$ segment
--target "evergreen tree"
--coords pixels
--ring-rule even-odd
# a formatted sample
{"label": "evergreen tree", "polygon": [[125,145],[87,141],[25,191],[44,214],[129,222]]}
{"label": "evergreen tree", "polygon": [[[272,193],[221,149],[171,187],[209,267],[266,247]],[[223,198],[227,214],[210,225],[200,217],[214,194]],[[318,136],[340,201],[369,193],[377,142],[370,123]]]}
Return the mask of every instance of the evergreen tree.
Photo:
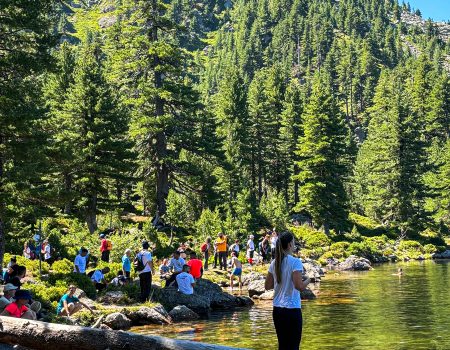
{"label": "evergreen tree", "polygon": [[[39,86],[37,76],[50,67],[50,57],[47,50],[54,44],[53,29],[55,25],[54,9],[55,2],[51,0],[39,0],[35,1],[1,1],[0,6],[0,64],[1,68],[0,81],[0,265],[2,264],[6,235],[10,227],[12,217],[18,218],[26,211],[32,211],[32,204],[38,203],[36,189],[40,192],[42,181],[38,178],[44,166],[45,158],[43,152],[45,137],[41,128],[41,115],[39,100]],[[29,223],[34,220],[25,219]]]}
{"label": "evergreen tree", "polygon": [[343,157],[345,153],[345,142],[346,128],[343,123],[344,119],[335,100],[332,96],[329,75],[317,73],[314,78],[311,97],[309,102],[306,106],[303,118],[303,135],[299,140],[297,152],[299,159],[296,163],[300,172],[293,177],[300,182],[300,200],[295,207],[295,211],[305,211],[310,214],[316,224],[324,227],[326,233],[332,228],[339,229],[344,225],[347,218],[347,201],[343,183],[346,170],[343,164]]}
{"label": "evergreen tree", "polygon": [[[56,136],[55,142],[62,144],[63,152],[69,151],[71,156],[70,167],[73,184],[70,193],[70,198],[74,203],[78,213],[86,222],[91,233],[97,229],[97,214],[100,209],[110,208],[114,202],[107,189],[117,181],[124,180],[133,169],[129,150],[131,146],[127,138],[128,126],[127,115],[117,105],[117,100],[105,79],[102,64],[102,58],[103,54],[97,38],[89,34],[79,51],[74,72],[74,81],[67,94],[63,115],[59,120],[61,128]],[[64,146],[70,144],[70,151]]]}

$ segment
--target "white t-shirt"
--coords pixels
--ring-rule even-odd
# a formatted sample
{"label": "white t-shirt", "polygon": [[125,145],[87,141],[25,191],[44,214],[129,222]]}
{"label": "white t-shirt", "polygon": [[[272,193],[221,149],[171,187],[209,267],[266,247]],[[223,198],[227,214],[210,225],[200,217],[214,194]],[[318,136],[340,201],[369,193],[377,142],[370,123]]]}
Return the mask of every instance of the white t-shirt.
{"label": "white t-shirt", "polygon": [[[74,264],[76,266],[78,266],[80,274],[81,273],[85,273],[86,269],[86,263],[88,255],[84,256],[84,257],[79,254],[78,254],[75,259]],[[74,267],[74,272],[77,272],[75,268]]]}
{"label": "white t-shirt", "polygon": [[176,280],[178,285],[178,291],[184,294],[189,294],[187,295],[193,294],[193,290],[192,283],[196,283],[192,275],[186,272],[182,272],[176,276]]}
{"label": "white t-shirt", "polygon": [[180,257],[178,260],[174,258],[171,259],[169,263],[169,268],[172,267],[174,272],[177,272],[182,271],[183,265],[185,265],[185,261],[184,259]]}
{"label": "white t-shirt", "polygon": [[51,258],[51,248],[49,244],[47,244],[44,251],[45,251],[44,257],[46,261],[47,260]]}
{"label": "white t-shirt", "polygon": [[247,243],[248,250],[253,251],[254,251],[255,247],[254,245],[254,241],[250,239],[249,239]]}
{"label": "white t-shirt", "polygon": [[239,253],[240,249],[239,244],[234,243],[231,248],[232,248],[232,251],[234,251],[238,253]]}
{"label": "white t-shirt", "polygon": [[292,309],[297,308],[301,308],[301,302],[300,293],[294,286],[292,278],[292,273],[295,271],[303,271],[303,267],[301,259],[289,255],[283,259],[281,269],[282,273],[281,284],[278,284],[277,281],[275,269],[275,260],[270,263],[269,272],[273,275],[274,281],[274,293],[273,306],[287,308]]}
{"label": "white t-shirt", "polygon": [[277,248],[276,247],[276,242],[277,244],[278,237],[271,237],[270,242],[272,250],[273,249]]}
{"label": "white t-shirt", "polygon": [[101,283],[104,278],[104,275],[101,270],[96,270],[93,274],[91,278],[91,280],[97,283]]}
{"label": "white t-shirt", "polygon": [[151,272],[151,267],[146,263],[152,261],[152,253],[146,250],[143,250],[139,253],[138,253],[142,258],[142,262],[144,266],[144,268],[143,270],[139,272],[139,274],[144,273]]}

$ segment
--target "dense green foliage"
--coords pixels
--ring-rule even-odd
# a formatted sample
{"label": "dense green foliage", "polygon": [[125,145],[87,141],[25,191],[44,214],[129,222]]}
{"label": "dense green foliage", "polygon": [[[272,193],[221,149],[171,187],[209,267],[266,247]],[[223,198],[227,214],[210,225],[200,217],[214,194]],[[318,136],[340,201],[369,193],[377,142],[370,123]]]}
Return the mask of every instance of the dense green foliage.
{"label": "dense green foliage", "polygon": [[[36,0],[31,7],[26,1],[14,0],[0,6],[0,244],[5,239],[16,252],[40,218],[68,219],[74,226],[43,227],[45,234],[53,238],[63,257],[72,257],[80,243],[92,247],[97,240],[91,233],[112,226],[119,228],[116,240],[132,231],[134,238],[151,237],[159,247],[170,247],[182,234],[203,238],[223,229],[229,236],[241,238],[264,227],[287,228],[290,213],[301,223],[307,221],[318,236],[313,239],[342,255],[345,250],[370,256],[375,235],[381,240],[412,239],[440,245],[450,218],[450,130],[450,82],[448,72],[449,43],[444,41],[431,20],[423,27],[404,24],[400,16],[411,9],[392,0],[250,0],[222,1],[105,0],[94,2],[73,1],[60,6],[49,0]],[[159,233],[137,219],[124,230],[123,220],[139,214],[149,218],[155,215],[167,224]],[[438,233],[432,239],[421,233],[427,230]],[[54,33],[60,33],[60,42],[49,40]],[[78,220],[85,221],[92,238]],[[427,254],[431,247],[416,250]],[[350,243],[335,245],[341,239]]]}

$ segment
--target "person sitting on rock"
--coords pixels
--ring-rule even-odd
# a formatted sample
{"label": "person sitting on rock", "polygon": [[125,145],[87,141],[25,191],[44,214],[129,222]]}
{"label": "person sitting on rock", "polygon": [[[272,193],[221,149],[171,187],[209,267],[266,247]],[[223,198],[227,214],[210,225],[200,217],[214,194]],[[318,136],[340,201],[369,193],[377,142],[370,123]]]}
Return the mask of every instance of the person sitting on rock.
{"label": "person sitting on rock", "polygon": [[17,268],[15,272],[11,277],[9,281],[9,283],[10,283],[17,287],[18,287],[19,290],[22,284],[21,280],[25,277],[26,273],[26,267],[21,265],[15,265]]}
{"label": "person sitting on rock", "polygon": [[190,273],[190,266],[188,265],[184,265],[182,269],[182,272],[180,273],[176,276],[176,280],[178,287],[178,291],[184,294],[188,295],[192,295],[194,292],[193,287],[195,286],[195,282],[194,278]]}
{"label": "person sitting on rock", "polygon": [[184,265],[185,265],[185,261],[184,259],[180,257],[180,252],[176,250],[173,254],[173,258],[170,260],[169,265],[168,264],[170,270],[174,272],[172,274],[167,280],[165,286],[166,287],[173,285],[175,286],[176,280],[176,276],[181,273]]}
{"label": "person sitting on rock", "polygon": [[115,286],[120,287],[125,285],[128,283],[128,279],[124,276],[123,271],[124,270],[119,270],[116,277],[113,280],[112,278],[111,284],[113,284]]}
{"label": "person sitting on rock", "polygon": [[171,274],[170,275],[170,270],[169,263],[168,259],[165,258],[159,268],[160,278],[161,279],[165,279],[169,278]]}
{"label": "person sitting on rock", "polygon": [[95,270],[91,277],[91,279],[95,287],[99,292],[107,287],[107,283],[104,275],[110,272],[110,268],[108,267],[104,267],[104,268],[100,270],[100,269]]}
{"label": "person sitting on rock", "polygon": [[4,286],[3,292],[3,296],[0,299],[0,312],[4,312],[3,311],[7,305],[11,304],[13,301],[14,296],[18,287],[17,287],[10,283],[9,283]]}
{"label": "person sitting on rock", "polygon": [[65,316],[69,317],[75,313],[82,309],[83,306],[88,309],[93,314],[93,310],[86,304],[82,302],[74,295],[77,289],[75,285],[70,285],[67,291],[67,293],[62,296],[58,303],[56,314],[59,316]]}
{"label": "person sitting on rock", "polygon": [[231,262],[231,266],[233,269],[230,275],[230,286],[231,292],[233,289],[233,284],[234,276],[238,277],[238,283],[240,291],[242,292],[242,284],[241,280],[242,272],[242,264],[239,260],[235,251],[232,252]]}
{"label": "person sitting on rock", "polygon": [[196,280],[201,278],[203,274],[203,265],[202,260],[198,259],[195,251],[191,251],[190,255],[190,259],[187,264],[188,265],[190,266],[190,273]]}
{"label": "person sitting on rock", "polygon": [[32,296],[28,290],[17,290],[15,294],[15,301],[6,306],[4,310],[0,314],[0,316],[6,316],[25,319],[36,320],[36,313],[28,308],[25,304],[29,303],[32,298]]}

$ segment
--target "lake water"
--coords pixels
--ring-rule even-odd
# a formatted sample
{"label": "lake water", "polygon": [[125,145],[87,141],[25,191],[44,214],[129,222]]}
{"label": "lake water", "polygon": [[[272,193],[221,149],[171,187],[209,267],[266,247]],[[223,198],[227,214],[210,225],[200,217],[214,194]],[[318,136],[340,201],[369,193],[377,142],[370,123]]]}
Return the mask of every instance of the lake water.
{"label": "lake water", "polygon": [[[340,349],[403,350],[450,350],[450,261],[427,261],[380,265],[370,272],[329,273],[320,284],[317,300],[302,302],[304,321],[301,350]],[[183,323],[170,326],[148,326],[132,329],[136,333],[158,335],[180,339],[189,340],[262,350],[277,349],[277,343],[271,315],[271,302],[259,303],[249,310],[229,312],[213,312],[210,319],[191,323]],[[401,277],[392,275],[399,267],[403,268],[405,274]]]}

